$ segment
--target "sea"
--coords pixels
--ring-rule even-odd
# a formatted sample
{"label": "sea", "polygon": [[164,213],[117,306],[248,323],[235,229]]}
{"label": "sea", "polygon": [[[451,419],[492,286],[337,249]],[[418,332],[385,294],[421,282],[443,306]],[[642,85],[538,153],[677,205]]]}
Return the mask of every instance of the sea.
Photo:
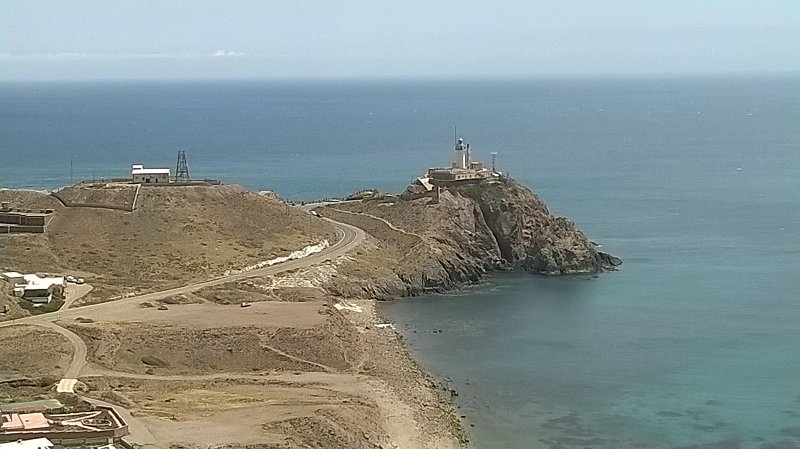
{"label": "sea", "polygon": [[397,193],[429,167],[450,164],[454,133],[471,143],[474,158],[488,162],[495,151],[497,169],[535,190],[555,214],[570,217],[601,249],[625,260],[619,270],[595,276],[546,277],[503,271],[453,293],[406,298],[381,304],[380,312],[397,325],[419,364],[459,394],[453,398],[474,448],[614,448],[781,449],[800,448],[800,76],[685,77],[458,80],[371,80],[0,82],[0,186],[48,190],[84,179],[128,177],[132,164],[176,169],[177,150],[185,150],[191,176],[240,184],[252,190],[273,190],[287,200],[304,201],[343,196],[369,187]]}

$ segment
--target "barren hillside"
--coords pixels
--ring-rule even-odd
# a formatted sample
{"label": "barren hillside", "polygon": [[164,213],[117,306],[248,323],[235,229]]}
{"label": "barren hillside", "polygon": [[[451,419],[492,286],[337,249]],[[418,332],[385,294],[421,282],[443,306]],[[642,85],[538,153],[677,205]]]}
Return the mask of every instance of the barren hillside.
{"label": "barren hillside", "polygon": [[[281,256],[326,239],[335,240],[333,228],[323,221],[290,207],[276,199],[247,191],[239,186],[141,187],[135,209],[131,212],[91,207],[65,207],[50,195],[39,192],[0,190],[0,200],[11,201],[13,207],[47,207],[57,209],[45,235],[21,234],[0,236],[0,269],[27,272],[52,272],[75,273],[84,277],[97,288],[85,299],[91,303],[130,292],[172,287],[218,275],[229,269],[239,269],[258,262]],[[75,197],[87,197],[79,192],[64,192]]]}

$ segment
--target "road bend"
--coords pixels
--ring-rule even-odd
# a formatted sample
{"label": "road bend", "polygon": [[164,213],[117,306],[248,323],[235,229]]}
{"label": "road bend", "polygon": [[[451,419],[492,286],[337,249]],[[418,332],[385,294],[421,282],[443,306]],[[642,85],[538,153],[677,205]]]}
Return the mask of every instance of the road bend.
{"label": "road bend", "polygon": [[172,296],[194,292],[209,287],[254,277],[268,276],[295,269],[309,267],[341,256],[363,243],[366,237],[364,231],[357,227],[325,218],[314,218],[326,220],[332,224],[341,238],[334,244],[317,253],[271,266],[240,273],[233,274],[170,289],[97,304],[83,306],[77,309],[64,308],[55,312],[0,322],[0,328],[18,325],[37,325],[53,330],[65,336],[74,348],[73,358],[66,370],[63,378],[59,384],[58,391],[73,392],[73,388],[86,364],[87,350],[86,344],[78,335],[67,329],[56,324],[57,320],[77,317],[86,310],[97,310],[115,308],[121,304],[161,300]]}

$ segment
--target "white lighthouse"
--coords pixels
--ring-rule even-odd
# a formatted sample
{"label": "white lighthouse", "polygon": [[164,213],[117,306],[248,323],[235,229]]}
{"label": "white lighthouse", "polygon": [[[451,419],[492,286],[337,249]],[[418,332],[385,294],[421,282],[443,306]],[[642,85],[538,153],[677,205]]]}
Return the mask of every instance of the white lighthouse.
{"label": "white lighthouse", "polygon": [[469,168],[470,162],[469,148],[469,144],[465,144],[463,138],[458,138],[455,146],[456,158],[453,164],[453,168],[464,169]]}

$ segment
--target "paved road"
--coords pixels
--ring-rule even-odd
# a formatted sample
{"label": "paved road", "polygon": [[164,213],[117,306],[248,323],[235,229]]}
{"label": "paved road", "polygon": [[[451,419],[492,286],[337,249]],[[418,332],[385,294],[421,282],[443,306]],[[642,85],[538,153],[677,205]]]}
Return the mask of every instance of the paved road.
{"label": "paved road", "polygon": [[77,379],[86,364],[87,349],[85,343],[79,336],[68,330],[55,324],[56,319],[73,319],[80,316],[88,310],[96,310],[118,308],[120,304],[150,301],[156,301],[173,296],[197,291],[209,287],[249,278],[273,275],[286,271],[312,266],[330,259],[334,259],[348,252],[362,243],[365,239],[364,231],[356,227],[324,218],[334,226],[341,237],[335,244],[319,252],[300,259],[293,260],[271,266],[191,284],[181,287],[117,300],[103,303],[84,306],[76,309],[62,309],[52,313],[21,318],[0,323],[0,328],[17,325],[36,325],[49,328],[67,337],[75,349],[72,361],[64,374],[64,379]]}
{"label": "paved road", "polygon": [[71,362],[64,373],[63,378],[68,379],[77,379],[86,362],[87,351],[87,347],[84,341],[76,334],[50,321],[43,321],[34,323],[37,325],[48,328],[65,336],[73,346],[74,350],[73,357]]}

